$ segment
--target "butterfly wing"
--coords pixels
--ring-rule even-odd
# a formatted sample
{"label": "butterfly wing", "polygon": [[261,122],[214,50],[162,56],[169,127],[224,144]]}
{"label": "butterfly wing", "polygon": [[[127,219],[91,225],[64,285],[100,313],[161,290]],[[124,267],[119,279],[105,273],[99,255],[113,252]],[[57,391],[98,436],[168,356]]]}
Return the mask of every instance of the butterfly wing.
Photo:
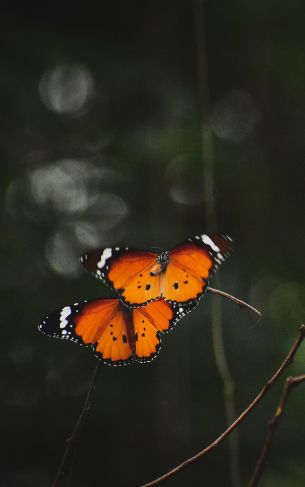
{"label": "butterfly wing", "polygon": [[161,299],[150,303],[146,306],[133,309],[132,314],[133,324],[135,336],[135,358],[137,362],[142,363],[149,362],[156,357],[160,349],[161,339],[161,333],[167,332],[172,329],[175,324],[196,306],[196,302],[187,307],[180,307],[169,303]]}
{"label": "butterfly wing", "polygon": [[190,239],[174,248],[170,253],[170,260],[163,278],[161,286],[163,298],[172,302],[177,302],[183,305],[187,305],[193,301],[199,299],[204,293],[208,284],[209,280],[217,268],[232,251],[232,241],[230,237],[226,235],[213,234],[209,235],[204,234]]}
{"label": "butterfly wing", "polygon": [[132,344],[129,332],[128,321],[128,317],[119,299],[100,299],[75,304],[67,306],[49,316],[39,324],[38,329],[43,333],[56,338],[67,339],[85,346],[93,348],[97,357],[105,363],[111,365],[124,365],[131,362],[133,358]]}
{"label": "butterfly wing", "polygon": [[97,277],[105,281],[109,286],[117,291],[122,299],[129,306],[133,307],[145,304],[160,297],[161,291],[161,278],[159,274],[152,277],[151,273],[160,267],[157,261],[157,254],[145,251],[119,248],[106,248],[86,253],[80,260],[83,266]]}

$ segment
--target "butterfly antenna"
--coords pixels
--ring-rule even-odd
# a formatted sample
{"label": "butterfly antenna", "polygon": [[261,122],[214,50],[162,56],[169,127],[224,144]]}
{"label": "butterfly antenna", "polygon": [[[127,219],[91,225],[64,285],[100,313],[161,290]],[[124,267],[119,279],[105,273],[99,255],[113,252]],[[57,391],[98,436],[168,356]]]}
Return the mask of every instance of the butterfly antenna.
{"label": "butterfly antenna", "polygon": [[151,250],[155,250],[159,253],[163,252],[163,249],[157,246],[151,246]]}

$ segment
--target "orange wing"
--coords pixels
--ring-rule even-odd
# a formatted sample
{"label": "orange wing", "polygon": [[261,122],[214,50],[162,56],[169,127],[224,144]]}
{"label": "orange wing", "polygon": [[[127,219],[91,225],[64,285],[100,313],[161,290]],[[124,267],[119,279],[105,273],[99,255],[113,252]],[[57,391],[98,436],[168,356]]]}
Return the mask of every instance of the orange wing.
{"label": "orange wing", "polygon": [[130,306],[137,306],[145,304],[160,297],[161,292],[160,269],[160,265],[157,261],[157,254],[151,252],[118,248],[106,248],[90,252],[81,257],[81,262],[87,270],[93,273],[97,277],[103,279],[109,286],[117,291],[122,299]]}
{"label": "orange wing", "polygon": [[129,332],[128,316],[119,299],[99,299],[67,306],[59,311],[54,313],[41,322],[38,329],[49,336],[66,339],[91,347],[95,350],[97,357],[105,363],[112,365],[122,365],[132,361],[134,342]]}
{"label": "orange wing", "polygon": [[163,278],[161,286],[163,298],[172,302],[177,302],[184,305],[201,298],[206,289],[210,278],[220,263],[230,254],[232,247],[232,241],[230,237],[216,234],[210,235],[202,235],[189,240],[179,245],[170,252],[170,260]]}
{"label": "orange wing", "polygon": [[191,311],[195,305],[187,308],[184,308],[172,305],[162,299],[153,302],[144,307],[137,308],[132,310],[133,324],[135,335],[135,357],[136,361],[141,363],[148,362],[155,358],[160,348],[161,338],[161,333],[169,331],[184,315]]}
{"label": "orange wing", "polygon": [[124,365],[136,361],[142,363],[151,361],[156,355],[160,347],[160,334],[169,330],[175,325],[177,321],[192,309],[196,303],[186,308],[172,305],[161,299],[153,302],[144,307],[135,308],[130,310],[118,299],[99,299],[67,306],[49,316],[39,324],[38,329],[43,333],[56,338],[67,339],[85,346],[93,348],[97,357],[108,365]]}

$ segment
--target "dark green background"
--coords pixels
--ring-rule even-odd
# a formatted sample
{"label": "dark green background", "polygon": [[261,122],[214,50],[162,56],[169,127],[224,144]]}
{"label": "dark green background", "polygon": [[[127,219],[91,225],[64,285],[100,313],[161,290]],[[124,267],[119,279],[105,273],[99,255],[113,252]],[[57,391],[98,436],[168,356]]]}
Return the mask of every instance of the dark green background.
{"label": "dark green background", "polygon": [[[50,339],[37,331],[37,323],[48,313],[64,305],[87,298],[110,295],[109,290],[78,267],[77,256],[84,251],[99,244],[170,248],[189,236],[207,231],[203,171],[193,2],[180,1],[100,2],[98,8],[86,3],[53,3],[1,9],[1,133],[1,303],[1,458],[0,485],[7,487],[43,487],[52,483],[66,440],[76,421],[96,362],[91,353],[73,344]],[[265,314],[258,323],[255,316],[216,296],[207,295],[192,315],[185,318],[171,335],[165,337],[160,355],[151,365],[101,369],[92,408],[78,442],[70,486],[133,487],[154,478],[213,441],[226,426],[222,388],[213,353],[211,334],[211,301],[221,300],[226,351],[235,382],[238,413],[245,408],[278,366],[296,336],[298,324],[304,320],[304,83],[304,2],[206,1],[205,20],[208,61],[205,74],[209,82],[209,113],[204,114],[213,130],[216,207],[219,231],[231,234],[235,241],[235,251],[219,272],[222,288],[260,308]],[[266,487],[303,486],[305,482],[305,388],[301,386],[291,396],[261,484]],[[243,486],[251,474],[283,384],[279,383],[239,429]],[[214,452],[168,482],[167,486],[231,485],[227,440]],[[305,373],[304,345],[288,373]],[[80,100],[82,86],[89,90],[87,98]],[[52,97],[47,102],[43,89]]]}

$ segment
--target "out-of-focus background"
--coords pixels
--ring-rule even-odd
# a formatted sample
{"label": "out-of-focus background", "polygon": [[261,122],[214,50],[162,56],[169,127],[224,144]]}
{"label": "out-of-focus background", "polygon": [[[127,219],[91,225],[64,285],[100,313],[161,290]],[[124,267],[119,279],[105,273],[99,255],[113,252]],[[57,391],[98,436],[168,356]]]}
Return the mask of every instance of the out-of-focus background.
{"label": "out-of-focus background", "polygon": [[[83,299],[111,295],[104,285],[82,271],[77,257],[87,249],[108,245],[170,248],[186,238],[207,230],[201,126],[200,96],[207,91],[199,82],[194,6],[186,0],[155,2],[101,2],[97,4],[55,2],[6,8],[1,14],[1,131],[1,317],[0,396],[1,446],[0,486],[9,487],[44,487],[52,482],[67,439],[76,421],[96,362],[91,352],[66,341],[53,340],[37,332],[37,323],[52,310]],[[214,440],[226,426],[222,385],[213,352],[211,330],[211,302],[221,300],[226,354],[235,381],[237,413],[244,409],[281,362],[297,334],[297,325],[305,319],[304,264],[304,2],[226,1],[205,1],[204,20],[207,58],[201,79],[208,81],[208,99],[201,100],[210,109],[203,114],[213,138],[214,185],[218,231],[229,233],[235,240],[235,252],[219,271],[221,288],[257,306],[265,314],[258,323],[255,316],[218,297],[207,294],[195,311],[164,338],[161,353],[150,365],[119,368],[102,367],[92,407],[77,444],[70,485],[133,487],[156,477]],[[305,388],[301,386],[291,396],[261,483],[264,487],[305,486]],[[249,479],[283,384],[283,379],[239,429],[242,485]],[[199,485],[230,486],[229,441],[167,483],[171,486]],[[305,373],[305,350],[303,346],[288,374]]]}

